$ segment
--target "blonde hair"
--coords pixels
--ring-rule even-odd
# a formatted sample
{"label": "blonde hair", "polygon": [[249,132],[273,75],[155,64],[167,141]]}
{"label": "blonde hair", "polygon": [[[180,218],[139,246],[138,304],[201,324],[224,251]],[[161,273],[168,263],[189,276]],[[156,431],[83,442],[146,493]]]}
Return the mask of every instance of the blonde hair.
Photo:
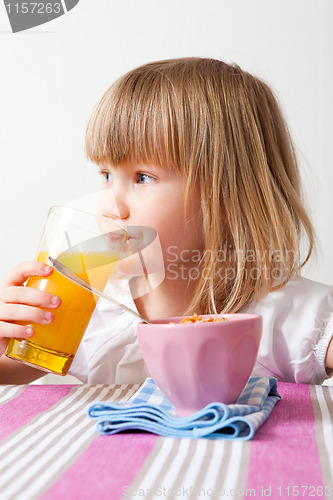
{"label": "blonde hair", "polygon": [[[107,90],[91,117],[87,128],[86,147],[88,158],[98,164],[106,160],[117,166],[127,160],[160,165],[169,164],[186,177],[186,202],[194,182],[200,185],[205,249],[200,267],[204,269],[188,310],[204,313],[241,311],[252,301],[259,300],[272,290],[284,286],[291,277],[298,275],[301,267],[307,262],[314,248],[314,231],[302,203],[299,172],[292,142],[283,117],[273,93],[265,83],[235,65],[230,65],[218,60],[202,58],[185,58],[150,63],[135,69],[122,77]],[[308,247],[304,260],[300,254],[301,235],[307,235]]]}

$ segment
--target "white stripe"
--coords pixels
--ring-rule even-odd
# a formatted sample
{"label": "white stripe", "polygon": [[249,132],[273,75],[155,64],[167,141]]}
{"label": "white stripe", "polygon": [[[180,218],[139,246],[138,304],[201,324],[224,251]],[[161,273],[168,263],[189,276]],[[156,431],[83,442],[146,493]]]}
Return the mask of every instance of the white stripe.
{"label": "white stripe", "polygon": [[[185,491],[184,495],[189,496],[196,492],[212,490],[218,495],[216,488],[221,470],[221,466],[224,456],[227,441],[217,441],[214,450],[213,455],[210,460],[210,464],[204,479],[202,485],[197,485],[196,480],[203,464],[208,441],[204,439],[200,439],[196,441],[196,448],[194,454],[188,462],[188,468],[182,479],[179,491],[176,491],[174,487],[174,479],[185,460],[190,458],[187,455],[190,439],[182,439],[177,454],[174,456],[172,465],[166,474],[161,480],[161,484],[157,484],[156,488],[166,488],[155,491],[154,499],[160,498],[164,491],[168,491],[173,492],[175,498]],[[134,500],[138,498],[138,492],[145,492],[145,496],[150,491],[169,456],[174,440],[173,438],[164,438],[163,445],[146,475],[136,487],[136,491],[131,498]],[[239,474],[241,460],[243,449],[243,443],[238,441],[234,441],[227,446],[229,450],[231,445],[231,455],[227,462],[227,467],[226,478],[224,482],[220,487],[229,492],[233,489],[237,489],[237,481]]]}
{"label": "white stripe", "polygon": [[[74,413],[73,410],[83,402],[88,399],[95,390],[95,388],[91,388],[84,397],[78,400],[74,406],[71,401],[74,399],[84,391],[85,387],[83,384],[76,389],[71,395],[67,395],[59,405],[53,409],[46,410],[38,419],[38,414],[34,424],[26,426],[21,432],[17,431],[14,437],[5,444],[1,445],[1,452],[5,454],[7,463],[12,454],[15,458],[15,451],[18,451],[17,454],[22,453],[16,449],[11,455],[6,454],[9,449],[15,445],[19,446],[23,444],[29,446],[31,440],[33,445],[37,438],[43,437],[44,434],[48,434],[52,428],[58,424],[59,420],[62,420],[67,413]],[[116,400],[126,385],[124,385],[119,387],[110,398],[110,402]],[[120,400],[125,401],[130,397],[135,388],[128,391]],[[42,424],[45,424],[38,435],[34,434],[36,428]],[[109,388],[105,388],[103,392],[99,394],[100,399]],[[67,407],[66,414],[64,408]],[[30,436],[30,440],[26,439]],[[101,385],[100,387],[105,387]],[[55,417],[53,416],[59,414]]]}
{"label": "white stripe", "polygon": [[[9,494],[12,495],[15,500],[25,500],[32,498],[40,492],[50,479],[50,473],[49,468],[44,467],[41,461],[34,464],[33,469],[34,469],[33,474],[36,474],[34,482],[31,482],[32,472],[32,468],[25,474],[20,473],[19,478],[19,488],[13,488],[8,490]],[[57,446],[52,446],[52,453],[46,454],[43,458],[47,463],[47,459],[51,459],[62,446],[65,446],[66,452],[60,455],[59,459],[52,462],[52,470],[56,471],[73,456],[83,443],[92,438],[95,433],[94,427],[86,423],[85,427],[78,427],[80,438],[73,441],[71,445],[67,447],[69,435],[65,435],[63,439],[58,441]],[[26,485],[23,493],[17,495],[17,490],[22,488],[23,481],[26,481]],[[39,465],[39,470],[34,468]]]}
{"label": "white stripe", "polygon": [[[23,445],[34,445],[37,439],[48,433],[52,427],[56,426],[59,420],[62,420],[67,413],[72,411],[76,406],[80,405],[83,399],[80,399],[74,406],[70,404],[73,399],[77,397],[80,393],[84,391],[84,386],[80,386],[80,388],[73,392],[72,396],[66,396],[62,402],[57,407],[45,412],[38,418],[38,414],[34,423],[25,427],[21,432],[17,431],[14,437],[6,444],[2,446],[1,451],[5,452],[14,445],[18,446]],[[45,424],[39,432],[39,434],[34,434],[36,428],[42,424]],[[67,406],[68,408],[66,413],[60,411]],[[85,399],[90,396],[91,390],[86,395]],[[57,417],[53,418],[56,413],[60,413]],[[11,455],[15,456],[15,450]],[[22,453],[20,448],[18,454]],[[7,458],[6,462],[8,462],[9,455]]]}
{"label": "white stripe", "polygon": [[[140,386],[140,384],[135,384],[134,383],[133,388],[129,388],[127,392],[123,397],[119,399],[119,402],[126,402],[136,393]],[[122,390],[125,388],[126,388],[126,384],[125,384],[121,386]],[[112,401],[116,401],[113,399],[112,397]]]}
{"label": "white stripe", "polygon": [[[96,427],[87,416],[81,423],[76,425],[74,430],[65,430],[73,423],[82,417],[82,411],[75,413],[74,408],[79,405],[70,408],[65,414],[74,413],[69,419],[65,418],[65,424],[50,435],[49,429],[46,429],[47,435],[45,439],[29,453],[29,446],[23,460],[15,463],[15,476],[19,475],[20,480],[18,484],[14,482],[5,489],[2,488],[2,494],[4,493],[15,496],[15,498],[25,500],[28,494],[30,495],[37,494],[50,479],[49,469],[45,468],[45,464],[50,462],[54,471],[59,470],[64,463],[68,463],[78,450],[87,440],[91,440],[96,432]],[[105,387],[101,392],[95,395],[96,400],[101,400],[109,392],[109,388]],[[121,387],[109,398],[112,402],[118,397],[122,389]],[[96,392],[94,387],[78,402],[81,403],[91,395],[91,392]],[[16,491],[20,490],[26,483],[27,485],[23,495],[18,495]],[[41,458],[35,462],[34,459],[34,454],[41,454]],[[22,470],[18,472],[18,464],[21,463]],[[20,448],[19,453],[26,452]],[[56,454],[59,454],[59,458],[55,460]],[[125,394],[123,398],[128,398],[128,394]],[[31,477],[36,479],[31,483]],[[132,389],[128,390],[131,394]],[[51,444],[54,439],[55,443]],[[9,475],[5,478],[8,480]]]}
{"label": "white stripe", "polygon": [[237,479],[238,479],[241,460],[243,449],[243,442],[239,441],[232,441],[231,455],[229,460],[225,483],[222,487],[226,490],[229,491],[233,489],[237,489]]}
{"label": "white stripe", "polygon": [[[214,496],[220,496],[223,489],[228,497],[232,494],[231,490],[233,489],[237,490],[238,487],[237,480],[239,476],[241,460],[243,451],[243,443],[239,441],[230,441],[216,440],[213,454],[209,462],[209,466],[204,479],[201,485],[196,485],[194,480],[193,484],[198,487],[194,490],[199,496],[203,492],[212,491]],[[219,477],[224,471],[221,469],[223,461],[228,464],[224,482],[220,484]],[[231,446],[231,453],[225,461],[226,445],[228,444],[227,450],[230,450],[230,444]]]}
{"label": "white stripe", "polygon": [[203,482],[201,488],[206,492],[209,488],[216,492],[216,486],[218,482],[219,476],[223,471],[221,469],[222,463],[224,456],[226,443],[229,441],[217,440],[214,443],[214,448],[212,456],[209,462],[209,466]]}
{"label": "white stripe", "polygon": [[[116,401],[121,402],[127,402],[136,392],[139,388],[141,384],[133,384],[133,387],[131,388],[128,387],[128,384],[121,384],[121,385],[114,386],[117,387],[117,388],[112,395],[112,396],[109,401],[116,402]],[[127,389],[127,391],[120,399],[120,394],[125,390],[123,389]],[[112,388],[112,386],[108,386],[108,390]],[[105,387],[105,385],[100,385],[100,387]]]}
{"label": "white stripe", "polygon": [[[32,463],[36,456],[44,450],[49,448],[52,441],[57,438],[59,434],[62,435],[65,429],[75,422],[76,419],[81,416],[81,412],[75,412],[75,409],[81,405],[85,400],[89,398],[94,391],[92,388],[83,398],[74,405],[70,405],[68,409],[52,420],[52,412],[45,414],[32,425],[27,427],[25,430],[8,443],[7,447],[12,447],[16,442],[18,447],[11,452],[6,458],[6,466],[12,460],[15,466],[16,472],[11,471],[14,475],[18,475],[20,466],[23,470],[22,475],[29,464]],[[34,433],[34,428],[38,426],[41,422],[45,423],[41,429]],[[37,469],[37,462],[34,462],[34,469]],[[8,473],[6,479],[10,478],[10,473]],[[61,426],[57,425],[60,420]],[[43,456],[43,462],[45,461]]]}
{"label": "white stripe", "polygon": [[[35,472],[37,479],[35,483],[30,485],[25,489],[24,494],[17,496],[17,500],[26,500],[27,496],[39,493],[45,483],[49,482],[50,476],[48,471],[44,466],[45,463],[52,462],[52,469],[56,471],[59,470],[64,463],[68,463],[76,454],[78,449],[88,440],[90,441],[96,433],[96,425],[87,417],[83,422],[75,428],[75,431],[71,430],[69,435],[64,433],[55,447],[52,447],[52,449],[42,457],[41,463],[39,471]],[[115,401],[118,397],[120,392],[126,388],[126,384],[117,389],[108,400],[111,401]],[[101,400],[106,395],[110,388],[106,388],[99,394],[95,398]],[[120,400],[128,399],[133,390],[129,388],[128,392]],[[65,451],[59,455],[58,461],[52,458],[60,451],[62,446]],[[21,473],[20,478],[21,485],[24,477]],[[26,474],[28,482],[32,474]],[[79,413],[77,416],[78,419],[82,414]],[[36,467],[36,462],[34,465],[34,470]],[[68,445],[69,441],[72,444]]]}
{"label": "white stripe", "polygon": [[[79,418],[80,418],[83,412],[75,412],[75,408],[79,407],[85,400],[89,398],[94,391],[93,387],[79,402],[53,420],[50,417],[50,413],[45,415],[36,422],[34,426],[29,426],[23,434],[17,439],[11,441],[7,444],[12,447],[15,442],[19,441],[16,448],[11,454],[6,457],[6,466],[11,460],[14,466],[6,472],[6,477],[2,479],[2,485],[1,490],[4,494],[7,490],[3,488],[4,479],[7,481],[16,477],[20,477],[19,485],[16,481],[8,485],[8,492],[10,493],[17,491],[17,486],[21,487],[25,479],[31,480],[32,470],[35,472],[33,477],[37,477],[38,467],[43,468],[48,455],[56,453],[64,441],[65,447],[69,443],[71,436],[66,435],[66,429]],[[40,431],[35,434],[33,432],[33,427],[35,427],[45,420],[49,421],[45,424]],[[56,426],[59,421],[63,420],[62,426]],[[30,435],[28,439],[23,439],[26,434]],[[39,454],[42,455],[40,459],[35,459]],[[107,393],[108,389],[104,389],[103,393]],[[102,398],[102,392],[98,397]],[[93,424],[91,428],[95,431]],[[51,442],[55,440],[55,444]]]}
{"label": "white stripe", "polygon": [[[188,443],[191,441],[195,444],[195,450],[191,458],[185,455],[182,459],[188,460],[187,464],[188,466],[181,483],[178,487],[182,491],[178,492],[178,496],[183,493],[183,488],[188,491],[183,495],[189,495],[191,490],[196,484],[196,477],[198,476],[205,454],[208,442],[208,441],[204,439],[196,440],[195,441],[191,440],[187,439]],[[170,482],[170,487],[168,483],[165,485],[169,488],[173,489],[174,482]],[[179,468],[183,464],[179,464]],[[177,495],[177,492],[174,494]]]}
{"label": "white stripe", "polygon": [[154,483],[165,463],[168,460],[170,451],[174,443],[175,439],[167,437],[168,438],[163,438],[163,442],[162,446],[146,474],[142,479],[141,483],[137,485],[136,491],[134,492],[133,496],[129,497],[136,500],[138,499],[136,492],[150,489]]}
{"label": "white stripe", "polygon": [[8,402],[18,396],[23,389],[19,386],[12,386],[9,391],[7,389],[7,391],[0,387],[0,405],[8,401]]}
{"label": "white stripe", "polygon": [[[315,386],[318,400],[322,415],[322,426],[324,439],[324,443],[326,448],[330,466],[332,476],[333,474],[333,452],[332,454],[333,446],[333,428],[332,423],[323,392],[323,387],[318,385]],[[331,389],[329,390],[331,397],[332,397]]]}
{"label": "white stripe", "polygon": [[[187,474],[190,468],[191,475],[196,475],[201,465],[202,460],[207,445],[206,440],[202,440],[196,443],[196,450],[192,458],[197,458],[197,463],[193,460],[189,460],[188,452],[190,444],[194,440],[182,438],[180,442],[180,445],[177,452],[173,457],[172,463],[165,475],[160,481],[160,484],[156,485],[159,488],[163,488],[163,490],[157,490],[153,498],[161,498],[161,491],[169,490],[169,495],[174,497],[178,496],[175,490],[175,479],[184,463],[186,460],[188,465]],[[188,486],[186,480],[183,478],[180,486],[181,489],[184,485],[185,488],[191,485],[190,481]],[[192,469],[190,466],[192,463]]]}

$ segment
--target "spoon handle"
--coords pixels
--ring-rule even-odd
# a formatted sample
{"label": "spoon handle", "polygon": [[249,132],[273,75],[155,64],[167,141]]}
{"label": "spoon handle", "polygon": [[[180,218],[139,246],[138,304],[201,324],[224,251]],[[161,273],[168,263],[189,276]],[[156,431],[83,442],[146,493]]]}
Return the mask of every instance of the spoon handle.
{"label": "spoon handle", "polygon": [[133,315],[140,318],[142,321],[148,324],[151,324],[151,322],[142,316],[141,315],[125,305],[119,302],[115,299],[100,291],[90,285],[90,288],[93,293],[101,297],[110,301],[115,304],[124,309]]}
{"label": "spoon handle", "polygon": [[79,276],[66,266],[53,257],[49,256],[49,259],[56,270],[65,277],[85,289],[115,304],[124,309],[133,315],[139,318],[144,322],[151,325],[151,322],[132,309],[121,303],[115,299],[92,286],[92,285]]}

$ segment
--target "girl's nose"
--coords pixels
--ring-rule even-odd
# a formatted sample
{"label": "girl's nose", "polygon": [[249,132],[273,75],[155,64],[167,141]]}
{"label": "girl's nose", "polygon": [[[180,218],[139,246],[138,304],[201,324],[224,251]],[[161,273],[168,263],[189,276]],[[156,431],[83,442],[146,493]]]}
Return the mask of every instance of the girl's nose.
{"label": "girl's nose", "polygon": [[119,193],[115,193],[113,189],[105,189],[101,194],[98,206],[98,212],[102,215],[107,217],[111,217],[123,219],[127,219],[130,213],[128,204],[127,204],[124,196]]}
{"label": "girl's nose", "polygon": [[128,205],[123,199],[118,200],[120,201],[116,201],[117,213],[120,218],[121,219],[123,220],[128,219],[130,213]]}

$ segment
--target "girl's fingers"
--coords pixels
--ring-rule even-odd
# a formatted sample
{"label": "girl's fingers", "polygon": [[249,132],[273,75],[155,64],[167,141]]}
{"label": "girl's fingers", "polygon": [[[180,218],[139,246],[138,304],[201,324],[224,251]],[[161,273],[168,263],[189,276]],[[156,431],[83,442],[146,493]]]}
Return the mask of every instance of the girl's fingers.
{"label": "girl's fingers", "polygon": [[[21,304],[12,304],[0,303],[0,317],[2,321],[13,321],[17,322],[20,321],[36,323],[44,325],[51,323],[54,319],[54,313],[50,311],[44,310],[37,307],[23,305]],[[6,336],[0,329],[0,336]]]}
{"label": "girl's fingers", "polygon": [[0,288],[2,287],[22,285],[26,281],[28,277],[33,276],[38,276],[47,277],[51,275],[53,271],[52,267],[41,262],[22,262],[17,266],[3,278],[0,281]]}
{"label": "girl's fingers", "polygon": [[28,338],[32,337],[34,332],[32,328],[28,326],[24,326],[11,323],[7,323],[3,321],[0,321],[0,343],[4,344],[6,338],[14,337],[15,338]]}
{"label": "girl's fingers", "polygon": [[15,286],[10,287],[0,288],[0,308],[1,306],[1,302],[4,303],[20,304],[33,306],[46,308],[51,309],[55,309],[59,307],[61,303],[61,300],[58,296],[29,287]]}
{"label": "girl's fingers", "polygon": [[6,343],[6,338],[14,337],[19,338],[28,338],[34,335],[33,327],[17,324],[18,322],[35,323],[45,325],[52,323],[54,319],[54,313],[46,309],[55,309],[60,306],[61,302],[60,298],[56,296],[33,288],[20,286],[31,276],[49,277],[53,272],[53,268],[40,262],[23,262],[14,269],[0,281],[0,356],[4,351]]}

